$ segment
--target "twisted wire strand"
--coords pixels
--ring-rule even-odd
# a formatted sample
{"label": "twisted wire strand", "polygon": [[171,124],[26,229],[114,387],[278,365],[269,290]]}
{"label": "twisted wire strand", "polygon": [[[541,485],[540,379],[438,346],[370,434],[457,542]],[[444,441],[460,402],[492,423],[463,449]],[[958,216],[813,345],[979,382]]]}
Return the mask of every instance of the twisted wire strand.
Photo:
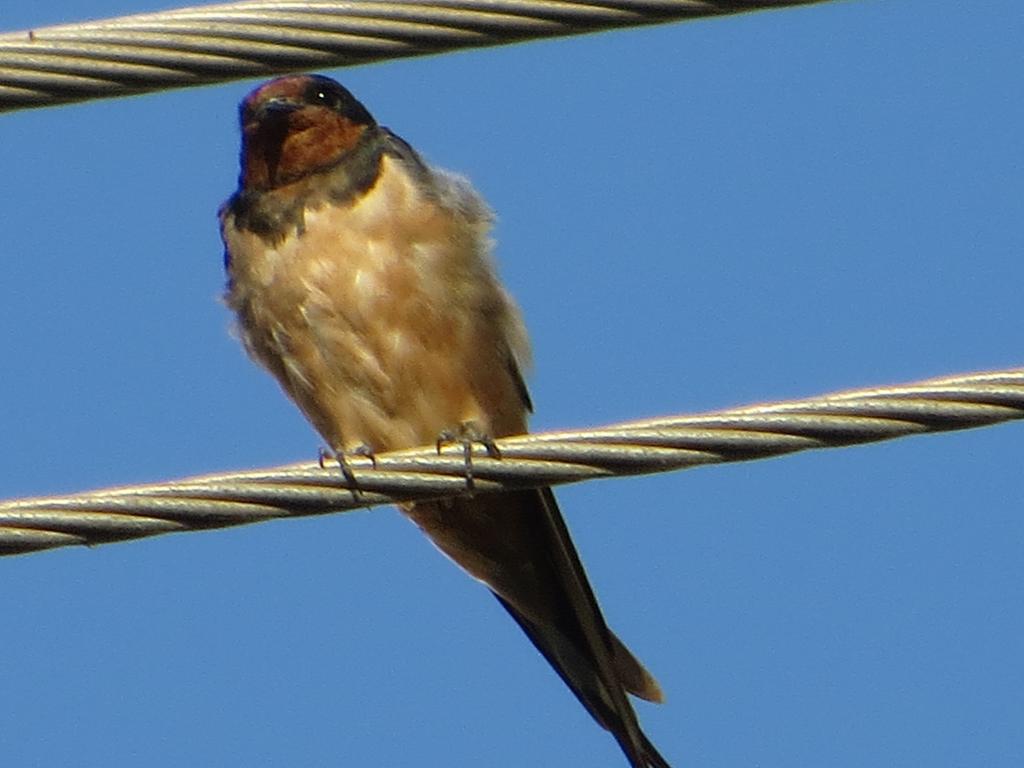
{"label": "twisted wire strand", "polygon": [[[930,432],[985,426],[1024,417],[1024,368],[943,377],[906,385],[853,390],[811,398],[749,406],[701,414],[656,418],[594,429],[541,433],[498,440],[501,458],[472,457],[474,493],[557,484],[610,476],[652,473],[709,464],[765,458],[815,448],[838,447]],[[172,532],[232,526],[278,518],[316,515],[399,501],[433,499],[467,493],[466,461],[460,445],[439,451],[434,446],[376,456],[374,462],[356,457],[351,460],[360,491],[355,495],[337,467],[308,463],[203,476],[164,483],[115,488],[65,496],[30,498],[0,502],[0,554],[17,554],[74,544],[96,544]]]}
{"label": "twisted wire strand", "polygon": [[314,68],[346,66],[380,60],[548,37],[572,35],[617,27],[647,25],[683,19],[822,2],[816,0],[484,0],[252,0],[230,4],[203,6],[0,34],[0,111],[132,94]]}

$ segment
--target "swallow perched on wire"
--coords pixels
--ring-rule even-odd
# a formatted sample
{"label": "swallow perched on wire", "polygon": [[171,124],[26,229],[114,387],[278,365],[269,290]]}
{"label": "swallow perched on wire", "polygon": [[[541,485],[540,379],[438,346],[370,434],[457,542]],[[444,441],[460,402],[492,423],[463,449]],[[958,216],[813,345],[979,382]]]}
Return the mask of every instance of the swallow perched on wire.
{"label": "swallow perched on wire", "polygon": [[[519,311],[498,280],[490,254],[491,211],[465,179],[427,165],[410,145],[376,121],[344,87],[323,76],[289,76],[267,82],[250,93],[240,105],[242,144],[239,189],[219,211],[227,272],[226,302],[236,314],[239,333],[250,356],[267,369],[315,427],[345,468],[345,453],[386,451],[430,444],[446,435],[489,444],[492,438],[524,433],[531,404],[521,374],[530,352]],[[402,510],[446,554],[493,593],[598,723],[611,732],[634,768],[669,767],[642,731],[626,693],[657,702],[663,697],[655,680],[607,627],[550,488],[516,491],[405,505]]]}

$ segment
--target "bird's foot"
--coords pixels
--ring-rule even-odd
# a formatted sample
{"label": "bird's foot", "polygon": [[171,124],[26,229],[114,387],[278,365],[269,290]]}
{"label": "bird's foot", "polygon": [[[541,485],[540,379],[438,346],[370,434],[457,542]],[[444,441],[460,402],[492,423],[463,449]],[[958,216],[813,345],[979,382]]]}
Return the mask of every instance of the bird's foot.
{"label": "bird's foot", "polygon": [[[362,491],[344,451],[321,447],[319,451],[319,463],[321,468],[326,468],[326,464],[332,460],[336,462],[353,495],[354,500],[358,501],[362,500]],[[361,444],[348,452],[349,455],[369,458],[371,465],[375,470],[377,466],[376,456],[371,446]]]}
{"label": "bird's foot", "polygon": [[466,487],[469,492],[473,492],[475,488],[475,481],[473,471],[473,444],[481,444],[490,458],[501,459],[500,450],[490,435],[485,432],[476,421],[467,421],[460,424],[455,429],[445,430],[440,433],[436,442],[436,449],[439,455],[443,446],[449,444],[457,444],[462,446],[464,459]]}

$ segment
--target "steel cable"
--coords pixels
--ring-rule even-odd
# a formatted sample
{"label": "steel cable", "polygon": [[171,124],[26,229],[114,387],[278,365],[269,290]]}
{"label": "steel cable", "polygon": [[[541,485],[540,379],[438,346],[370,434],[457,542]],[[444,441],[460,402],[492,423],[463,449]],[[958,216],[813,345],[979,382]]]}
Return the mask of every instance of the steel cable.
{"label": "steel cable", "polygon": [[[771,457],[815,448],[838,447],[924,433],[984,426],[1024,417],[1024,372],[1021,368],[945,377],[906,385],[854,390],[805,399],[756,405],[701,414],[659,418],[585,430],[541,433],[497,440],[502,457],[472,456],[473,492],[486,493],[509,488],[559,484],[603,477],[652,473],[703,465]],[[115,488],[65,496],[0,501],[0,554],[16,554],[73,544],[96,544],[173,532],[231,526],[278,518],[322,514],[399,501],[422,500],[467,493],[466,461],[459,445],[437,451],[435,447],[385,454],[370,459],[352,458],[359,489],[353,493],[334,464],[305,463],[272,468],[216,474],[164,483]]]}
{"label": "steel cable", "polygon": [[489,46],[537,38],[571,35],[618,27],[646,25],[690,18],[813,3],[824,0],[600,0],[589,2],[545,0],[348,0],[254,0],[229,4],[202,6],[0,34],[0,111],[140,93],[306,69],[336,67],[471,47]]}

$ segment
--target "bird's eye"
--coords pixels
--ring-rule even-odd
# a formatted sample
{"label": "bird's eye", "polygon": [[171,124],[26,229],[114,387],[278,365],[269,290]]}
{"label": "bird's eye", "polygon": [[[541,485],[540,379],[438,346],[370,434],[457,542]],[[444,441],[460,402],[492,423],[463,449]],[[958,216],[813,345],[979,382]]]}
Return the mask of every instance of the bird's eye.
{"label": "bird's eye", "polygon": [[336,108],[338,104],[338,98],[333,92],[327,89],[319,88],[315,88],[310,90],[307,96],[308,101],[313,104],[323,106],[332,109]]}

